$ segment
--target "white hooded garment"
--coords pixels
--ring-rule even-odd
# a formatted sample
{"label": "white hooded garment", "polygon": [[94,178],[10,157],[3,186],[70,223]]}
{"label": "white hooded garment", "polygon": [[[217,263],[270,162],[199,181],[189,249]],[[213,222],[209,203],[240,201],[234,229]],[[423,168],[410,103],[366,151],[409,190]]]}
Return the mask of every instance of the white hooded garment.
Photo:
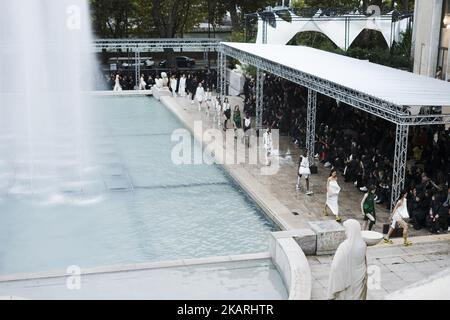
{"label": "white hooded garment", "polygon": [[332,261],[328,288],[327,299],[334,300],[365,300],[367,296],[367,267],[366,254],[367,246],[362,237],[360,223],[353,218],[344,222],[347,239],[341,244],[340,244]]}

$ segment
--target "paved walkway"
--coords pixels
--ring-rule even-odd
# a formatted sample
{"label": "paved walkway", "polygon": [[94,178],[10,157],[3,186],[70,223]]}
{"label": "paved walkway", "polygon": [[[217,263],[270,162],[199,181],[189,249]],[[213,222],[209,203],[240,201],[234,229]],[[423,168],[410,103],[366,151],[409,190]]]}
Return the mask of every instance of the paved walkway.
{"label": "paved walkway", "polygon": [[[329,220],[335,217],[331,214],[325,218],[323,212],[326,195],[326,182],[329,175],[329,169],[325,168],[319,163],[319,174],[311,176],[311,188],[314,192],[313,196],[308,196],[303,192],[297,191],[295,187],[300,149],[294,145],[289,137],[280,136],[279,159],[280,169],[275,175],[261,175],[262,164],[254,165],[249,164],[230,166],[231,171],[240,171],[241,176],[246,176],[245,181],[256,189],[256,199],[261,194],[262,207],[274,205],[286,224],[286,229],[292,229],[308,227],[308,221]],[[202,121],[204,129],[219,127],[213,121],[212,117],[206,117],[205,112],[199,112],[197,104],[192,105],[188,99],[180,98],[164,97],[163,101],[181,118],[185,121],[188,126],[194,121]],[[352,218],[358,220],[363,224],[363,218],[360,209],[360,202],[364,194],[354,187],[352,183],[345,183],[341,176],[339,183],[342,188],[339,199],[340,212],[344,220]],[[384,206],[377,205],[377,223],[373,230],[381,233],[383,224],[387,222],[389,213]],[[230,103],[233,107],[238,104],[242,110],[243,100],[239,97],[229,97]],[[425,230],[417,231],[411,228],[411,236],[430,234]],[[245,190],[254,196],[251,191]]]}
{"label": "paved walkway", "polygon": [[[307,196],[295,189],[296,182],[297,162],[300,150],[286,137],[280,137],[279,160],[280,168],[275,175],[261,175],[262,165],[239,164],[241,165],[224,166],[230,173],[268,214],[280,220],[282,227],[287,230],[308,227],[308,222],[322,220],[333,219],[333,216],[324,217],[323,212],[326,194],[326,181],[330,171],[319,164],[319,174],[312,176],[311,181],[314,196]],[[394,245],[387,245],[383,244],[368,248],[368,266],[378,266],[381,274],[380,286],[369,290],[369,299],[382,299],[387,295],[434,274],[450,266],[450,234],[432,236],[425,230],[417,231],[411,228],[411,234],[414,244],[410,247],[403,247],[401,238],[394,239]],[[193,122],[201,120],[204,130],[210,128],[218,128],[216,124],[187,99],[181,98],[164,97],[163,102],[189,127],[193,128]],[[325,299],[332,256],[316,256],[307,258],[311,267],[313,279],[313,299]],[[360,204],[363,194],[350,183],[344,183],[341,178],[340,184],[342,188],[339,200],[341,214],[344,219],[356,219],[362,223],[363,221],[360,211]],[[383,223],[388,220],[389,212],[378,204],[377,209],[377,224],[373,230],[381,232]],[[242,98],[230,97],[231,106],[238,105],[242,108]]]}
{"label": "paved walkway", "polygon": [[[380,245],[368,248],[368,265],[371,271],[373,267],[378,265],[381,276],[379,286],[369,287],[368,299],[375,300],[382,299],[388,294],[394,292],[433,275],[441,271],[446,268],[450,268],[450,238],[448,235],[444,236],[434,236],[418,237],[416,242],[410,247],[404,247],[401,245]],[[317,256],[308,258],[312,272],[313,284],[312,300],[317,300],[326,299],[326,290],[328,283],[332,256]]]}

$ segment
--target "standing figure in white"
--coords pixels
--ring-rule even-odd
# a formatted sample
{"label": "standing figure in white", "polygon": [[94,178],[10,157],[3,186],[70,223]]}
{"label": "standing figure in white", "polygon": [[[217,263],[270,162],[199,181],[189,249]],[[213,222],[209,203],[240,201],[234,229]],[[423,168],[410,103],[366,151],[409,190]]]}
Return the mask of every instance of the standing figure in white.
{"label": "standing figure in white", "polygon": [[173,97],[177,97],[177,91],[176,93],[177,87],[177,82],[178,82],[176,77],[174,76],[176,75],[172,75],[170,79],[170,86],[172,93]]}
{"label": "standing figure in white", "polygon": [[118,91],[116,92],[122,91],[122,87],[120,83],[120,75],[117,74],[115,80],[115,85],[113,91]]}
{"label": "standing figure in white", "polygon": [[196,91],[195,96],[198,103],[198,111],[201,111],[203,102],[204,102],[205,98],[205,93],[204,89],[202,85],[202,83],[199,83],[197,88]]}
{"label": "standing figure in white", "polygon": [[178,92],[181,97],[185,97],[186,95],[186,76],[183,74],[179,81],[179,92]]}
{"label": "standing figure in white", "polygon": [[367,261],[366,256],[367,246],[362,237],[361,230],[361,226],[359,222],[353,219],[349,219],[343,223],[345,230],[347,239],[339,245],[332,262],[327,295],[327,299],[332,300],[366,300],[367,294],[367,284],[368,280],[367,267]]}
{"label": "standing figure in white", "polygon": [[266,166],[270,166],[270,162],[269,157],[271,153],[273,146],[272,136],[271,127],[269,126],[266,131],[263,135],[263,141],[265,152],[265,158],[266,162],[265,164]]}

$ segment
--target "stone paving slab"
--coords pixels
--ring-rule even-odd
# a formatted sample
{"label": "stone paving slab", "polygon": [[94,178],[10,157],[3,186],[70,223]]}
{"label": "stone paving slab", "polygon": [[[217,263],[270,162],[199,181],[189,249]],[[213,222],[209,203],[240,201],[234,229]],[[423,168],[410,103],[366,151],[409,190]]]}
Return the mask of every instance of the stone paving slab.
{"label": "stone paving slab", "polygon": [[[450,267],[450,242],[421,242],[410,247],[392,246],[384,246],[368,247],[368,266],[377,265],[381,274],[380,288],[369,288],[368,299],[373,300],[379,300],[391,293],[406,287],[409,285],[420,281],[439,272],[446,267]],[[313,280],[312,298],[318,300],[325,298],[328,281],[332,256],[316,256],[307,258],[310,263]],[[430,251],[430,253],[422,253]]]}

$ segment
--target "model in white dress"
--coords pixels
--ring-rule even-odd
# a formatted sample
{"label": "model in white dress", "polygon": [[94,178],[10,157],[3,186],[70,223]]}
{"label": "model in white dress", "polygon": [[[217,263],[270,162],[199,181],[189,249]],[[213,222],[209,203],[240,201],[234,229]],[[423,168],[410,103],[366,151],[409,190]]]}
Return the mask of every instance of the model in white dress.
{"label": "model in white dress", "polygon": [[305,180],[306,184],[306,194],[308,195],[312,195],[313,193],[310,189],[309,179],[311,174],[310,167],[310,165],[308,156],[308,152],[306,149],[303,154],[303,155],[300,156],[298,170],[298,176],[296,188],[298,190],[302,189],[301,188],[301,180],[302,176]]}
{"label": "model in white dress", "polygon": [[205,92],[203,87],[201,83],[197,86],[195,97],[198,103],[198,111],[201,111],[202,105],[205,99]]}
{"label": "model in white dress", "polygon": [[387,235],[384,239],[385,243],[393,244],[393,243],[390,237],[395,229],[397,224],[404,229],[403,230],[404,246],[409,246],[413,244],[407,239],[408,235],[408,224],[404,221],[409,218],[409,215],[407,205],[407,201],[408,191],[403,191],[401,197],[396,204],[393,210],[391,217],[391,224]]}
{"label": "model in white dress", "polygon": [[120,84],[120,76],[118,75],[116,75],[115,81],[115,85],[113,91],[122,91],[122,88]]}
{"label": "model in white dress", "polygon": [[270,126],[265,133],[263,135],[263,141],[265,152],[266,167],[270,165],[270,162],[269,157],[272,151],[273,145],[271,129]]}
{"label": "model in white dress", "polygon": [[183,74],[179,81],[179,94],[181,97],[185,97],[186,95],[186,78],[184,74]]}
{"label": "model in white dress", "polygon": [[145,82],[144,75],[142,75],[140,79],[140,83],[139,88],[141,90],[146,90],[147,83]]}
{"label": "model in white dress", "polygon": [[366,258],[367,246],[362,237],[360,223],[353,218],[344,222],[344,226],[346,235],[346,240],[340,244],[334,256],[331,266],[328,289],[327,295],[327,299],[334,300],[366,300],[368,288],[367,260]]}
{"label": "model in white dress", "polygon": [[[336,221],[340,222],[341,220],[340,216],[339,215],[339,209],[338,200],[341,189],[337,181],[337,171],[333,170],[330,177],[328,178],[327,185],[327,194],[326,205],[336,217]],[[325,214],[326,212],[326,207],[325,209]]]}
{"label": "model in white dress", "polygon": [[173,97],[177,97],[177,91],[176,93],[177,85],[177,78],[174,76],[172,76],[170,80],[170,85],[172,92]]}

